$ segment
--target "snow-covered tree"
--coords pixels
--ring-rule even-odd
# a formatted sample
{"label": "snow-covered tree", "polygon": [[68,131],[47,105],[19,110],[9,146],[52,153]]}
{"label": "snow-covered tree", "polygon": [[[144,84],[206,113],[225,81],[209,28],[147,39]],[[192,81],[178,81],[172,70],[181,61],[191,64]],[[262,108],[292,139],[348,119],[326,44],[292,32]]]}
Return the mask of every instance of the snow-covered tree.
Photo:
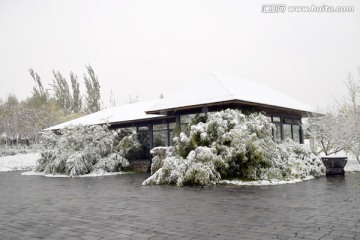
{"label": "snow-covered tree", "polygon": [[91,126],[84,126],[78,125],[63,129],[60,134],[56,134],[51,131],[44,132],[42,136],[42,142],[43,150],[34,170],[48,174],[66,174],[70,176],[74,176],[87,174],[91,172],[117,172],[122,170],[130,164],[126,158],[131,150],[139,144],[133,136],[134,134],[131,130],[115,131],[110,131],[106,125],[102,126],[95,125]]}
{"label": "snow-covered tree", "polygon": [[344,124],[344,117],[339,114],[329,112],[323,116],[316,116],[309,118],[307,123],[305,126],[305,131],[312,137],[316,139],[316,149],[318,149],[318,153],[323,152],[327,155],[335,154],[345,149],[347,142],[348,138],[347,134],[343,134],[346,130]]}
{"label": "snow-covered tree", "polygon": [[39,75],[33,69],[29,69],[30,74],[34,81],[35,81],[35,85],[33,88],[31,100],[33,103],[33,105],[37,105],[38,106],[43,105],[47,103],[49,99],[49,95],[48,93],[44,88],[43,84]]}
{"label": "snow-covered tree", "polygon": [[80,94],[79,84],[77,76],[73,73],[71,71],[70,76],[71,83],[72,89],[72,103],[71,110],[75,113],[80,113],[82,109],[82,98]]}
{"label": "snow-covered tree", "polygon": [[19,110],[20,106],[19,102],[17,98],[14,94],[9,94],[6,100],[1,106],[0,109],[0,120],[1,134],[4,134],[6,144],[8,144],[8,140],[16,139],[20,136],[19,135],[20,130],[19,129],[21,125],[19,117],[20,113]]}
{"label": "snow-covered tree", "polygon": [[344,150],[352,155],[356,157],[357,160],[360,164],[360,110],[360,72],[360,66],[359,69],[359,77],[356,81],[350,72],[345,83],[347,90],[347,94],[343,101],[338,104],[338,110],[337,117],[339,120],[336,127],[338,129],[337,131],[341,139],[344,140],[339,142],[344,145]]}
{"label": "snow-covered tree", "polygon": [[264,115],[260,114],[243,115],[240,111],[227,109],[223,111],[199,115],[189,127],[189,131],[181,132],[174,140],[174,147],[164,160],[159,163],[159,159],[155,159],[156,166],[160,168],[142,184],[174,184],[179,186],[188,185],[206,185],[215,184],[222,179],[245,179],[249,180],[270,179],[286,179],[303,178],[310,175],[315,176],[323,175],[325,169],[320,160],[307,147],[289,140],[278,144],[272,139],[271,130],[273,126]]}
{"label": "snow-covered tree", "polygon": [[98,79],[92,67],[89,65],[90,66],[86,66],[88,77],[85,73],[84,78],[86,90],[85,103],[86,103],[85,107],[85,111],[88,113],[92,113],[101,110],[101,104],[100,85]]}
{"label": "snow-covered tree", "polygon": [[53,75],[54,77],[52,85],[54,95],[53,96],[55,103],[62,109],[66,112],[70,112],[72,105],[72,97],[70,92],[70,88],[66,80],[58,70],[56,73],[53,69]]}

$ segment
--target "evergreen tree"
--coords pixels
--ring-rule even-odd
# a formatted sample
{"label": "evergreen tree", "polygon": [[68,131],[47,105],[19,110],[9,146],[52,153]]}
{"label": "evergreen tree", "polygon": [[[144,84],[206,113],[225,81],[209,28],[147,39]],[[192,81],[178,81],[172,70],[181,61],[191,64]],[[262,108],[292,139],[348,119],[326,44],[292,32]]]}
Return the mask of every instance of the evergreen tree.
{"label": "evergreen tree", "polygon": [[60,72],[55,72],[53,69],[53,73],[54,77],[52,87],[53,87],[54,95],[53,97],[56,104],[62,109],[66,112],[70,112],[72,105],[72,99],[69,86],[66,80],[61,74]]}
{"label": "evergreen tree", "polygon": [[32,69],[29,69],[30,74],[35,82],[35,86],[33,87],[32,96],[30,100],[32,106],[38,106],[43,105],[47,103],[49,99],[49,95],[48,94],[45,90],[43,86],[42,82],[39,75]]}
{"label": "evergreen tree", "polygon": [[101,97],[100,94],[100,85],[97,77],[94,72],[93,68],[89,65],[90,66],[86,66],[88,75],[88,77],[85,73],[84,76],[86,91],[85,104],[86,102],[85,110],[87,113],[91,113],[99,111],[101,109],[100,104]]}
{"label": "evergreen tree", "polygon": [[71,109],[74,113],[78,113],[81,112],[82,106],[82,99],[80,94],[79,85],[78,79],[76,75],[71,72],[70,75],[72,90],[73,94],[72,95],[72,104]]}

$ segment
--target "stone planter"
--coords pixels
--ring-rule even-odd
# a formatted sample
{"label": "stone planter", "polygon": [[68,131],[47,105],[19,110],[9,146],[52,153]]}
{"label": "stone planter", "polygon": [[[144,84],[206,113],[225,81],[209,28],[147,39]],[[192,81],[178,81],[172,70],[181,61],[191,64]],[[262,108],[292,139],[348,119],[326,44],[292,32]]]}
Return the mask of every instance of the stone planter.
{"label": "stone planter", "polygon": [[322,157],[322,161],[326,168],[326,176],[339,175],[345,175],[345,173],[344,168],[347,162],[347,157]]}

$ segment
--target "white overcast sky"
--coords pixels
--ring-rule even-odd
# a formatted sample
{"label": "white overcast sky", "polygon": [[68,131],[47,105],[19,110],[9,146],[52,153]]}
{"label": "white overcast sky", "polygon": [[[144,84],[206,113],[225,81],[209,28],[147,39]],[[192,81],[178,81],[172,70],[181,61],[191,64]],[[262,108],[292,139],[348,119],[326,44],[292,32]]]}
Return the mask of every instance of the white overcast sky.
{"label": "white overcast sky", "polygon": [[[77,74],[83,83],[82,77],[86,64],[91,64],[99,78],[104,106],[108,106],[111,90],[118,105],[129,101],[129,96],[145,100],[158,98],[161,92],[167,97],[184,84],[188,85],[214,71],[236,76],[267,85],[314,107],[324,108],[335,103],[334,98],[340,99],[346,92],[344,82],[349,72],[359,78],[357,69],[360,64],[360,1],[291,1],[189,0],[85,0],[0,0],[0,98],[5,98],[10,92],[15,93],[21,100],[30,96],[34,83],[28,71],[29,67],[37,71],[48,89],[52,79],[52,70],[59,70],[66,78],[71,71]],[[306,5],[355,6],[354,13],[261,13],[262,4],[289,3],[293,5]]]}

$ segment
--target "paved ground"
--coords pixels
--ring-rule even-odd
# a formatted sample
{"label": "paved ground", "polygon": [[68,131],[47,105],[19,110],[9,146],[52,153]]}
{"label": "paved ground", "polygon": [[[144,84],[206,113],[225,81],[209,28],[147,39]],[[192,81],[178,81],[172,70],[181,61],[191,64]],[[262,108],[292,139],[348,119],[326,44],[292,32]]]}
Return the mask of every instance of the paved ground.
{"label": "paved ground", "polygon": [[39,176],[20,176],[18,172],[1,172],[0,177],[0,239],[278,239],[360,239],[360,173],[347,174],[346,178],[322,178],[295,184],[268,187],[220,186],[205,188],[187,187],[181,188],[162,186],[145,187],[140,185],[146,174],[133,174],[111,177],[74,179],[62,178],[46,178]]}

